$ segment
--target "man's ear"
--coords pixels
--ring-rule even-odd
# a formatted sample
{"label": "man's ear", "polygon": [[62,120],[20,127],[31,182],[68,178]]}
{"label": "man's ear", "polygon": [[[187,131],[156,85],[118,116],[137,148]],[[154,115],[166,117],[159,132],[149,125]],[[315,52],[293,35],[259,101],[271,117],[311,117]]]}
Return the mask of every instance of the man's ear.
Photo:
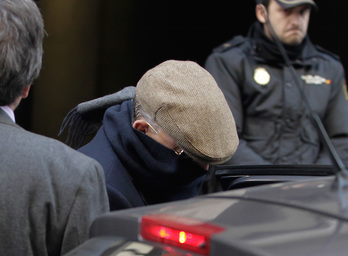
{"label": "man's ear", "polygon": [[267,15],[267,10],[264,5],[260,4],[257,4],[255,9],[256,15],[256,16],[258,20],[259,21],[264,24],[266,23],[266,16],[264,15]]}
{"label": "man's ear", "polygon": [[21,96],[23,99],[28,97],[31,85],[29,85],[24,88],[23,89],[21,93]]}
{"label": "man's ear", "polygon": [[138,130],[146,134],[149,128],[149,126],[147,122],[143,119],[138,119],[133,122],[133,128]]}
{"label": "man's ear", "polygon": [[15,100],[15,101],[10,104],[9,103],[9,107],[14,111],[17,108],[21,101],[23,99],[27,97],[28,97],[30,88],[30,85],[26,86],[26,87],[22,89],[21,93]]}

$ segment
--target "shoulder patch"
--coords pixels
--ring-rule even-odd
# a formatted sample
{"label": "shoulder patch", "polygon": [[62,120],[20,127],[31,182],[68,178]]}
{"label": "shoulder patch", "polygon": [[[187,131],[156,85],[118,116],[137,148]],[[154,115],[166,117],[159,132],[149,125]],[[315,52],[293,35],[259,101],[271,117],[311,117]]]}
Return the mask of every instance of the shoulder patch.
{"label": "shoulder patch", "polygon": [[238,35],[240,36],[237,36],[228,41],[213,49],[213,52],[223,52],[228,50],[241,44],[245,42],[245,37]]}
{"label": "shoulder patch", "polygon": [[321,53],[326,54],[339,61],[340,61],[340,57],[337,55],[333,53],[328,50],[327,50],[320,46],[316,45],[315,46],[316,50],[317,50]]}

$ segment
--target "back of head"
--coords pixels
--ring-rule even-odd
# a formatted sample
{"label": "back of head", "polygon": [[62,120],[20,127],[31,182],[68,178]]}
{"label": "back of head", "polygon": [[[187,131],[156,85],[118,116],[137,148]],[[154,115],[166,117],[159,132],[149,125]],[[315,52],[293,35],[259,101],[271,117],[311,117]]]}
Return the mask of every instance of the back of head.
{"label": "back of head", "polygon": [[190,157],[199,162],[207,164],[218,164],[227,161],[234,153],[238,145],[238,138],[234,119],[225,98],[214,79],[208,72],[196,63],[189,61],[179,61],[171,60],[162,63],[145,73],[138,83],[136,89],[136,97],[143,108],[157,124],[178,143]]}
{"label": "back of head", "polygon": [[38,77],[41,67],[42,55],[43,51],[42,46],[42,42],[44,34],[44,27],[41,14],[35,2],[31,0],[0,0],[0,106],[10,104],[20,95],[23,88],[29,85]]}

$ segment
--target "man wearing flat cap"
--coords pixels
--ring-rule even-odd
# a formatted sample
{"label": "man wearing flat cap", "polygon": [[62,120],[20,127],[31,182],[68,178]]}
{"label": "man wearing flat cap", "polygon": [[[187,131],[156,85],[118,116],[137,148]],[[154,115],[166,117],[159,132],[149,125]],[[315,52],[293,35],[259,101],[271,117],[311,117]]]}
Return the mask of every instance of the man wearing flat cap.
{"label": "man wearing flat cap", "polygon": [[[247,36],[237,36],[213,50],[206,60],[205,67],[214,77],[224,94],[235,119],[240,142],[237,152],[226,164],[234,165],[253,164],[267,165],[272,164],[332,164],[329,153],[320,140],[320,134],[311,119],[310,109],[320,118],[334,147],[345,164],[348,165],[348,96],[343,66],[337,56],[312,43],[307,34],[308,25],[312,11],[319,9],[313,0],[256,0],[256,11],[257,21],[251,25]],[[303,94],[308,99],[309,107],[305,104]]]}
{"label": "man wearing flat cap", "polygon": [[80,104],[68,115],[61,130],[70,122],[70,137],[66,143],[75,142],[77,148],[84,137],[89,131],[97,130],[101,115],[104,115],[101,126],[96,135],[91,141],[78,150],[97,160],[104,167],[107,188],[111,210],[116,210],[159,203],[188,198],[198,195],[209,166],[223,163],[230,159],[239,144],[234,119],[222,92],[211,75],[203,68],[194,62],[169,60],[162,63],[146,72],[139,81],[136,87],[127,87],[117,93],[94,100]]}

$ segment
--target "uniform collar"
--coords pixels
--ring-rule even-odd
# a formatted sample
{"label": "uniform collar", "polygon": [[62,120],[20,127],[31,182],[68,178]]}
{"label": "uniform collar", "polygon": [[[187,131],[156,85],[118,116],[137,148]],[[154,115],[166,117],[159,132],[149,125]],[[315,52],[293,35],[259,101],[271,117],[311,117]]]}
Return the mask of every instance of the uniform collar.
{"label": "uniform collar", "polygon": [[[277,45],[265,35],[261,22],[255,22],[251,27],[249,31],[248,36],[251,40],[254,54],[262,59],[267,62],[278,64],[284,63],[284,59],[279,50]],[[284,47],[292,64],[297,64],[306,62],[307,59],[318,56],[318,52],[313,45],[307,35],[301,44],[297,46],[292,46],[284,45]]]}

